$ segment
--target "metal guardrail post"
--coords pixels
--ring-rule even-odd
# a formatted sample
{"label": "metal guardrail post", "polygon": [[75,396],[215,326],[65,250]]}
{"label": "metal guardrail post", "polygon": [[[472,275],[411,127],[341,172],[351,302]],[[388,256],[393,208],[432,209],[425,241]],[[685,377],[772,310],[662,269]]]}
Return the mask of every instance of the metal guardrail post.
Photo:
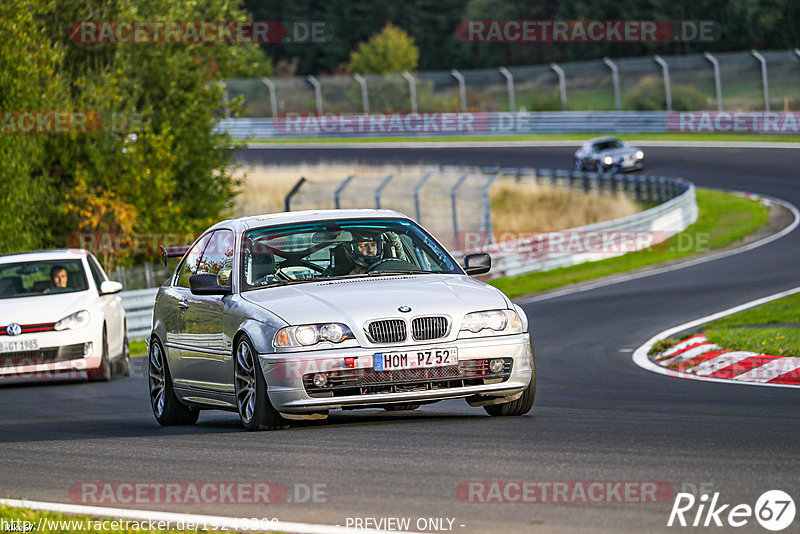
{"label": "metal guardrail post", "polygon": [[413,194],[414,198],[415,210],[415,217],[417,222],[420,224],[422,219],[421,214],[421,208],[420,204],[419,193],[421,189],[430,178],[432,175],[432,173],[428,173],[422,177],[422,178],[415,186]]}
{"label": "metal guardrail post", "polygon": [[335,190],[334,195],[334,204],[336,209],[340,209],[340,198],[341,194],[349,183],[355,178],[355,175],[351,175],[344,179],[341,185]]}
{"label": "metal guardrail post", "polygon": [[384,189],[394,177],[394,174],[390,174],[385,177],[381,184],[378,187],[375,192],[375,199],[376,209],[381,209],[381,203],[380,201],[381,195]]}
{"label": "metal guardrail post", "polygon": [[763,55],[754,49],[750,52],[760,63],[764,101],[764,105],[765,111],[770,112],[770,100],[768,79],[767,66],[766,60]]}
{"label": "metal guardrail post", "polygon": [[311,75],[307,75],[306,80],[314,87],[316,105],[317,111],[317,115],[323,115],[323,103],[321,89],[321,85],[317,79],[317,78]]}
{"label": "metal guardrail post", "polygon": [[409,87],[411,110],[412,113],[418,113],[418,106],[416,90],[416,85],[414,77],[408,72],[404,71],[401,75],[409,82]]}
{"label": "metal guardrail post", "polygon": [[500,74],[504,76],[506,80],[507,84],[508,97],[509,101],[509,112],[516,112],[515,89],[513,76],[509,70],[505,67],[500,67],[499,70]]}
{"label": "metal guardrail post", "polygon": [[355,81],[359,83],[361,89],[361,93],[362,103],[364,114],[369,115],[369,103],[368,88],[366,80],[359,74],[354,74],[353,77]]}
{"label": "metal guardrail post", "polygon": [[289,192],[284,199],[284,211],[289,212],[291,211],[291,200],[294,195],[299,191],[302,186],[306,181],[306,177],[301,177],[299,181],[295,184]]}
{"label": "metal guardrail post", "polygon": [[673,111],[673,106],[672,99],[670,78],[668,65],[659,55],[655,55],[654,58],[655,62],[661,66],[662,70],[664,83],[666,104],[666,109],[669,113]]}
{"label": "metal guardrail post", "polygon": [[554,62],[550,64],[551,69],[555,71],[559,79],[559,83],[560,97],[563,111],[567,111],[567,97],[565,75],[564,70],[556,63]]}
{"label": "metal guardrail post", "polygon": [[500,177],[502,173],[498,172],[491,177],[487,182],[482,191],[482,210],[480,228],[480,232],[486,232],[489,237],[488,243],[494,243],[494,237],[492,234],[493,229],[491,217],[491,208],[489,191],[491,187]]}
{"label": "metal guardrail post", "polygon": [[615,109],[620,112],[621,109],[621,103],[620,88],[618,68],[616,64],[609,58],[605,57],[602,61],[610,68],[612,75],[612,83],[614,95]]}
{"label": "metal guardrail post", "polygon": [[229,120],[230,116],[229,101],[227,91],[227,87],[224,81],[218,81],[218,85],[222,87],[223,93],[222,97],[223,101],[223,105],[224,117]]}
{"label": "metal guardrail post", "polygon": [[462,74],[456,69],[451,69],[450,73],[457,81],[459,85],[459,93],[461,108],[462,113],[467,111],[467,106],[466,89],[465,80]]}
{"label": "metal guardrail post", "polygon": [[705,52],[704,57],[712,64],[715,82],[715,86],[716,96],[718,111],[723,111],[723,105],[721,83],[719,64],[717,59],[714,56],[707,52]]}
{"label": "metal guardrail post", "polygon": [[453,232],[454,240],[457,239],[458,233],[457,201],[456,201],[458,188],[465,182],[469,174],[463,174],[452,188],[450,193],[451,201],[452,218],[453,228]]}
{"label": "metal guardrail post", "polygon": [[275,84],[267,77],[264,77],[260,79],[262,83],[267,86],[268,89],[271,108],[273,118],[277,117],[278,113],[278,109]]}

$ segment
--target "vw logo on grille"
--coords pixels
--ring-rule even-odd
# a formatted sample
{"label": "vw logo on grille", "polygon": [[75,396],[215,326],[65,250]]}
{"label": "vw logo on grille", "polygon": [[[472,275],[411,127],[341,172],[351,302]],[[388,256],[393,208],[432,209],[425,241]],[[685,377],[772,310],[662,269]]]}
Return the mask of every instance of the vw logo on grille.
{"label": "vw logo on grille", "polygon": [[411,311],[411,308],[407,306],[400,306],[397,310],[403,313],[407,313]]}
{"label": "vw logo on grille", "polygon": [[21,334],[22,330],[21,326],[17,323],[13,323],[9,325],[8,325],[6,329],[7,334],[11,336],[16,336]]}

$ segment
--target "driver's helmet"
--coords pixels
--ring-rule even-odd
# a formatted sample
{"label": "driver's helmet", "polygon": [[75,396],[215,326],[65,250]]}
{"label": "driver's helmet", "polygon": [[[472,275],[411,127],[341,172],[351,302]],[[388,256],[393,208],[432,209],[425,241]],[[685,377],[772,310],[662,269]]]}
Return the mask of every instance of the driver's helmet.
{"label": "driver's helmet", "polygon": [[382,259],[383,255],[383,242],[380,231],[359,230],[351,230],[352,240],[344,245],[344,250],[349,260],[364,269],[368,268]]}

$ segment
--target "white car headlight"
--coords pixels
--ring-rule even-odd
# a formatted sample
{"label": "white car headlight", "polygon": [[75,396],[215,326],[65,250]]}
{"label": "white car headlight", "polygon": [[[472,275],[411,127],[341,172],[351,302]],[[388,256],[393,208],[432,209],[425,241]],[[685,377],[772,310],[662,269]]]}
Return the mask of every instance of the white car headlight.
{"label": "white car headlight", "polygon": [[480,335],[495,335],[496,333],[509,334],[522,333],[522,323],[519,316],[515,310],[490,310],[488,311],[475,312],[467,314],[462,322],[459,337],[476,337]]}
{"label": "white car headlight", "polygon": [[603,161],[606,165],[610,165],[614,163],[614,159],[610,156],[606,156]]}
{"label": "white car headlight", "polygon": [[90,316],[88,310],[81,310],[63,318],[54,324],[54,330],[58,331],[65,330],[82,328],[89,324]]}
{"label": "white car headlight", "polygon": [[641,151],[637,151],[635,154],[635,157],[638,159],[643,159],[644,155],[645,154]]}
{"label": "white car headlight", "polygon": [[345,340],[354,338],[352,331],[346,325],[338,323],[324,323],[320,324],[315,324],[292,326],[284,327],[276,333],[273,343],[276,348],[287,348],[309,346],[315,345],[321,342],[325,342],[338,343]]}

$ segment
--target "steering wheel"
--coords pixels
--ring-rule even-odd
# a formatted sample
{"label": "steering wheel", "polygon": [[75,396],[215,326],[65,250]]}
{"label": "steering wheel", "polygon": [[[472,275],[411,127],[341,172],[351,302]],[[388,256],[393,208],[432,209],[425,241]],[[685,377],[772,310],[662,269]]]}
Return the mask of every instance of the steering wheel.
{"label": "steering wheel", "polygon": [[415,265],[407,261],[396,258],[386,258],[378,261],[370,266],[365,272],[370,273],[374,271],[385,270],[390,270],[386,269],[378,268],[385,266],[391,262],[395,263],[389,267],[393,269],[404,270],[417,270],[420,268]]}

